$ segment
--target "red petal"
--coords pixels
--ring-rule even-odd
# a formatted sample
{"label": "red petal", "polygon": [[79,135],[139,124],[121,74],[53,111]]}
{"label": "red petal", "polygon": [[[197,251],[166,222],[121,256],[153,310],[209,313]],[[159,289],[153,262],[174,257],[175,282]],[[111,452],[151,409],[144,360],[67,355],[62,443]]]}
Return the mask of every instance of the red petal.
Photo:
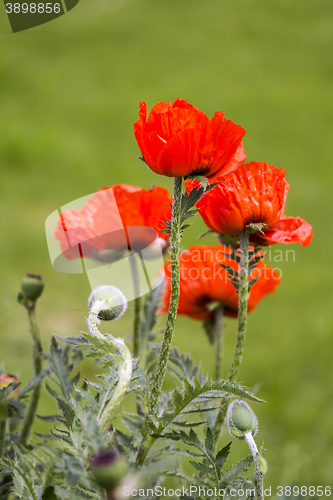
{"label": "red petal", "polygon": [[147,164],[154,172],[168,176],[187,176],[195,173],[208,176],[218,171],[222,174],[236,169],[239,161],[244,161],[245,157],[243,148],[239,151],[242,138],[245,133],[244,129],[229,120],[225,120],[223,112],[216,112],[211,121],[202,111],[183,100],[177,98],[173,104],[162,102],[158,103],[153,107],[146,121],[146,103],[140,103],[139,119],[134,125],[135,136],[142,154]]}
{"label": "red petal", "polygon": [[312,226],[304,220],[299,217],[285,216],[284,217],[266,230],[265,229],[264,234],[258,233],[251,235],[250,240],[258,244],[266,246],[278,243],[290,244],[291,243],[299,243],[301,246],[306,247],[311,243],[313,234]]}
{"label": "red petal", "polygon": [[261,222],[270,225],[274,223],[282,217],[288,185],[284,178],[285,171],[264,163],[252,162],[240,167],[234,172],[218,178],[219,184],[200,199],[196,206],[208,227],[216,232],[232,236],[238,235],[248,224]]}
{"label": "red petal", "polygon": [[144,231],[142,229],[135,231],[135,226],[152,228],[157,231],[159,237],[165,240],[169,237],[161,231],[164,222],[171,217],[171,210],[170,205],[172,201],[167,190],[160,187],[154,187],[150,191],[127,185],[117,185],[110,188],[104,188],[93,195],[80,211],[74,210],[66,210],[59,219],[58,226],[55,231],[55,235],[60,242],[63,255],[70,260],[79,257],[77,244],[81,244],[84,257],[91,257],[93,251],[98,251],[110,249],[127,249],[127,239],[124,227],[131,227],[131,245],[143,246],[151,242],[152,232],[148,230]]}
{"label": "red petal", "polygon": [[[194,245],[180,255],[180,295],[178,313],[186,315],[194,319],[203,320],[207,319],[214,314],[207,308],[207,304],[217,301],[223,304],[227,316],[237,317],[238,301],[238,296],[232,284],[226,275],[226,271],[219,264],[224,263],[235,269],[239,267],[234,261],[229,259],[223,254],[228,253],[229,249],[221,245],[217,246]],[[250,312],[264,296],[274,291],[280,282],[280,275],[260,262],[258,269],[250,274],[253,279],[255,272],[260,272],[260,276],[257,282],[252,286],[248,304]],[[166,278],[163,296],[163,306],[158,312],[168,312],[171,292],[171,267],[169,261],[165,266],[165,272]]]}

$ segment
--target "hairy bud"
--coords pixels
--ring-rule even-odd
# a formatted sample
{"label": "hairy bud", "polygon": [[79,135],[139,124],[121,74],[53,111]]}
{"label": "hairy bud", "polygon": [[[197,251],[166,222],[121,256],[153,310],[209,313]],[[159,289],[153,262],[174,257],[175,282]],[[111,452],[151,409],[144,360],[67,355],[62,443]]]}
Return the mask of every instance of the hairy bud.
{"label": "hairy bud", "polygon": [[36,275],[32,274],[26,274],[21,282],[21,289],[24,296],[27,299],[34,302],[40,297],[44,289],[44,283],[41,276]]}
{"label": "hairy bud", "polygon": [[127,300],[123,293],[115,286],[108,285],[104,285],[97,288],[93,290],[89,297],[88,302],[89,311],[94,307],[98,309],[98,319],[106,321],[118,319],[118,318],[123,315],[127,308]]}
{"label": "hairy bud", "polygon": [[127,474],[128,468],[125,458],[120,455],[115,449],[109,449],[92,456],[90,460],[91,471],[97,484],[105,488],[108,492],[113,491]]}
{"label": "hairy bud", "polygon": [[252,436],[256,434],[258,426],[257,419],[254,413],[251,409],[248,404],[243,401],[239,400],[234,400],[230,405],[228,409],[227,419],[230,433],[233,436],[239,439],[245,439],[245,432],[251,432]]}

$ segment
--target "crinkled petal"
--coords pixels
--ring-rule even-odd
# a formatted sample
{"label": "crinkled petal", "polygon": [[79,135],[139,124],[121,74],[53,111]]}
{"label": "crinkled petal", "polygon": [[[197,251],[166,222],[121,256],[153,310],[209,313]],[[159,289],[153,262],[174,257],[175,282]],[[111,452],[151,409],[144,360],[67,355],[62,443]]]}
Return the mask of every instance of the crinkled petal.
{"label": "crinkled petal", "polygon": [[262,233],[256,233],[250,236],[251,241],[260,245],[266,246],[278,243],[288,244],[297,243],[304,247],[310,245],[313,235],[312,226],[304,220],[299,217],[285,216],[283,218]]}
{"label": "crinkled petal", "polygon": [[241,144],[245,131],[241,126],[235,124],[230,120],[226,120],[223,112],[217,112],[211,120],[202,111],[183,100],[177,98],[171,107],[171,102],[160,102],[153,107],[147,119],[147,109],[145,103],[140,103],[139,119],[134,124],[134,131],[137,142],[143,157],[150,169],[156,173],[168,176],[185,176],[197,174],[204,175],[208,177],[219,171],[220,175],[235,170],[240,162],[244,161],[245,157]]}
{"label": "crinkled petal", "polygon": [[263,223],[270,226],[281,218],[285,204],[286,192],[289,186],[284,177],[285,171],[264,163],[252,162],[239,167],[236,171],[216,179],[218,185],[202,197],[197,204],[200,214],[210,229],[221,234],[236,236],[252,223]]}

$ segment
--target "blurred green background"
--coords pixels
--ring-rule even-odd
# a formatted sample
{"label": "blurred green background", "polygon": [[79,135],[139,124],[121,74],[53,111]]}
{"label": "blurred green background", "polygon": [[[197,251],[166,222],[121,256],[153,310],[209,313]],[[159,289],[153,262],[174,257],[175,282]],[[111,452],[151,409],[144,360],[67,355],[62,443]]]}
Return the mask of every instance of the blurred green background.
{"label": "blurred green background", "polygon": [[[287,170],[286,176],[291,185],[285,213],[307,219],[314,226],[314,239],[311,247],[292,246],[296,258],[274,264],[274,251],[270,264],[282,270],[282,284],[276,293],[266,298],[249,318],[248,341],[239,380],[250,387],[261,381],[259,395],[269,403],[254,407],[260,421],[259,442],[264,441],[269,468],[266,478],[266,486],[287,485],[296,480],[300,485],[331,485],[333,472],[332,282],[332,212],[333,57],[333,4],[331,0],[177,0],[82,0],[70,13],[46,25],[13,35],[2,6],[0,34],[3,49],[0,56],[1,254],[1,356],[6,370],[18,374],[24,382],[32,373],[30,353],[31,348],[25,311],[15,300],[22,275],[27,272],[43,274],[46,286],[38,311],[46,349],[51,333],[74,335],[85,329],[86,301],[90,290],[86,275],[66,275],[54,271],[49,260],[43,224],[49,214],[64,204],[115,183],[126,183],[149,188],[153,183],[172,188],[172,179],[154,175],[137,158],[139,151],[134,138],[132,124],[137,118],[139,102],[145,100],[149,109],[158,101],[184,98],[211,116],[217,110],[225,110],[226,116],[247,130],[244,142],[248,160],[264,161]],[[193,353],[207,370],[213,372],[213,351],[202,331],[200,323],[181,317],[177,321],[174,344]],[[195,242],[195,237],[206,229],[199,216],[184,236],[183,247]],[[226,357],[230,360],[235,340],[235,321],[229,319],[226,323]],[[126,336],[130,331],[132,306],[126,316],[113,327],[116,334]],[[235,442],[233,456],[244,456],[247,452],[244,442]],[[49,400],[45,397],[40,412],[48,412]]]}

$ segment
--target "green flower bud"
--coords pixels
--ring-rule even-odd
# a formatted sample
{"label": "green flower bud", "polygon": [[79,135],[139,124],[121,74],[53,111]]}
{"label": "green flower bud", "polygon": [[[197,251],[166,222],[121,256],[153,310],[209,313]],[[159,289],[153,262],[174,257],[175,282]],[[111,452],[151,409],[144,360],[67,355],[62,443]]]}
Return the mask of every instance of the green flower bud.
{"label": "green flower bud", "polygon": [[248,404],[243,401],[239,400],[234,400],[230,405],[228,409],[227,419],[229,427],[230,434],[235,437],[239,439],[244,439],[245,432],[251,432],[253,436],[257,431],[258,424],[257,423],[257,419],[255,415],[251,409]]}
{"label": "green flower bud", "polygon": [[44,288],[44,284],[41,276],[36,275],[32,274],[26,274],[24,278],[22,279],[21,284],[21,289],[24,296],[29,300],[34,302],[40,297],[42,293]]}
{"label": "green flower bud", "polygon": [[91,457],[90,462],[92,473],[97,484],[105,488],[108,492],[112,491],[116,488],[126,475],[128,471],[128,467],[125,458],[120,455],[116,450],[105,450]]}
{"label": "green flower bud", "polygon": [[127,300],[123,293],[115,286],[108,285],[104,285],[99,287],[92,291],[89,297],[88,302],[88,306],[90,310],[94,306],[98,306],[98,318],[105,321],[113,320],[117,319],[124,314],[127,308]]}

